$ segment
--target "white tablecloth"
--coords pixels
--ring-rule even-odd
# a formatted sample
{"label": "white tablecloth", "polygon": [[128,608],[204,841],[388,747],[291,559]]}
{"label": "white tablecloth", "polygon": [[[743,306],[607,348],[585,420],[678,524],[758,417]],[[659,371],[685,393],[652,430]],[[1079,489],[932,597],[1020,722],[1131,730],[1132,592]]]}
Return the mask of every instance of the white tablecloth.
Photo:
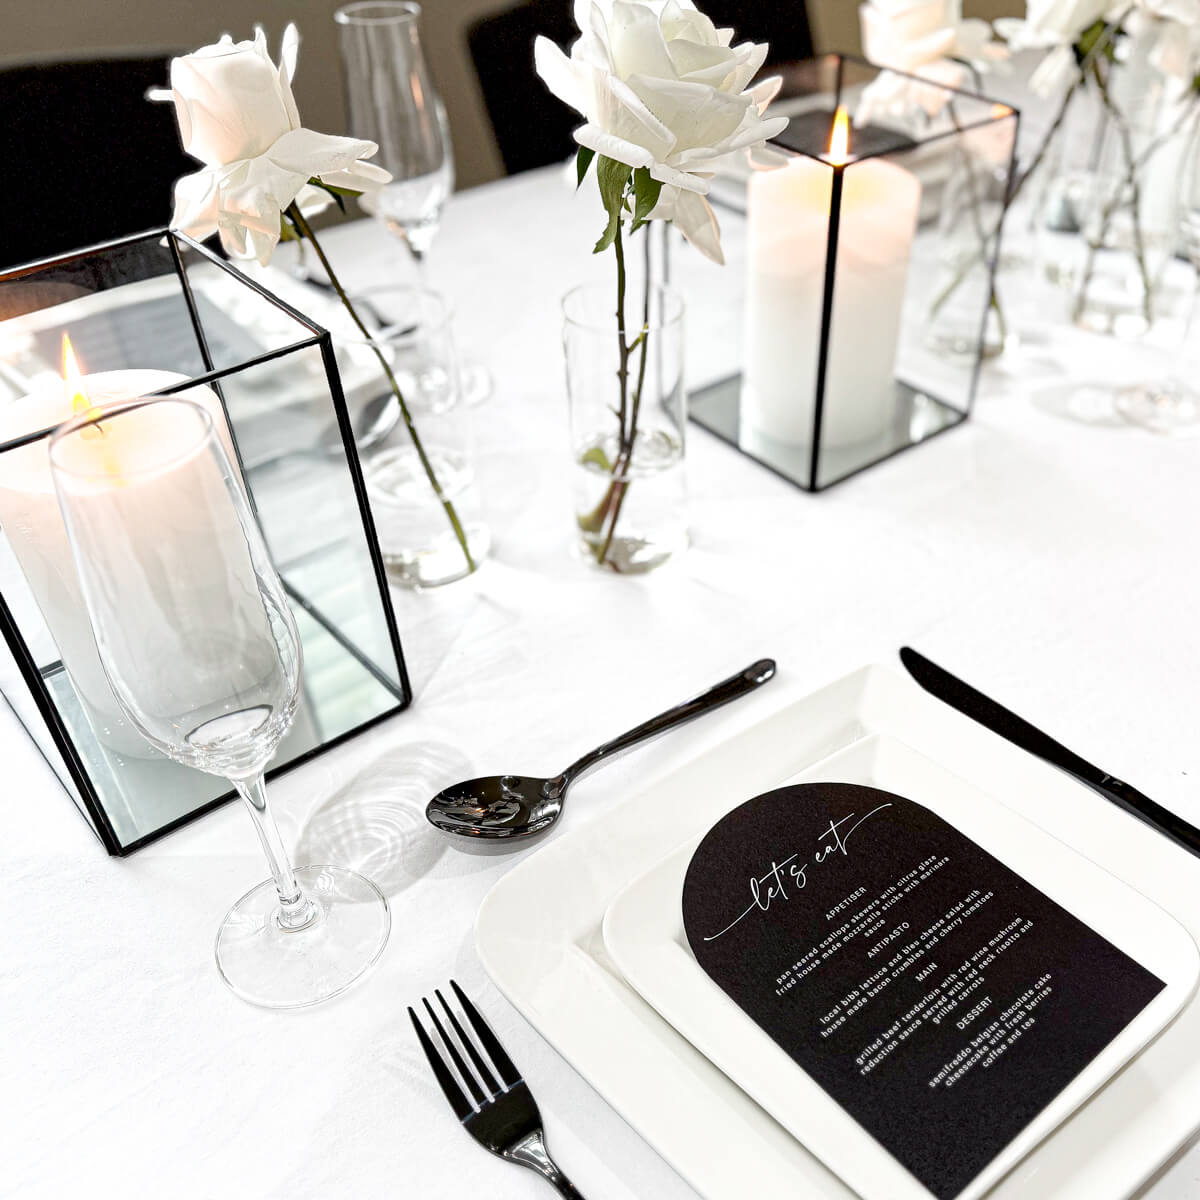
{"label": "white tablecloth", "polygon": [[[1063,421],[1042,403],[1070,373],[1106,378],[1140,369],[1134,360],[1071,335],[1030,346],[986,373],[975,417],[968,425],[817,497],[805,495],[696,429],[688,449],[694,546],[680,563],[644,580],[599,575],[568,555],[570,513],[558,299],[579,278],[606,278],[612,262],[589,256],[597,211],[548,170],[456,196],[431,260],[437,282],[457,299],[461,340],[496,373],[496,397],[475,412],[496,546],[479,577],[435,594],[395,597],[417,700],[409,712],[281,781],[273,790],[283,829],[303,860],[345,861],[376,877],[394,904],[392,941],[371,979],[340,1000],[297,1015],[264,1012],[239,1002],[218,980],[211,941],[226,907],[265,872],[245,814],[231,806],[124,861],[108,860],[11,714],[1,710],[0,955],[0,1194],[25,1196],[316,1197],[539,1197],[541,1182],[478,1151],[457,1127],[416,1046],[403,1007],[454,976],[478,999],[540,1098],[552,1150],[586,1195],[607,1200],[684,1200],[694,1193],[537,1035],[485,979],[473,948],[472,919],[484,894],[515,860],[465,856],[439,842],[420,817],[426,797],[451,779],[499,770],[553,773],[581,750],[766,654],[779,659],[780,677],[758,694],[587,777],[573,793],[562,826],[595,820],[642,779],[666,771],[727,730],[869,660],[891,661],[910,642],[1194,822],[1199,822],[1197,442],[1163,440],[1138,429]],[[692,264],[689,370],[693,383],[720,372],[735,338],[720,302],[731,278]],[[354,280],[393,279],[405,270],[401,247],[363,222],[329,235],[328,249]],[[1182,1200],[1200,1191],[1200,1150],[1179,1158],[1148,1191],[1155,1200]]]}

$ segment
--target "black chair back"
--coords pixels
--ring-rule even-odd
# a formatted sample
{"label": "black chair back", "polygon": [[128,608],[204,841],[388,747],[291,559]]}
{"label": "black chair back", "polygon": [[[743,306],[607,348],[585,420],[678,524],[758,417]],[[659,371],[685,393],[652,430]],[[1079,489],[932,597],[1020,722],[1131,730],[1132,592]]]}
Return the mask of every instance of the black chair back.
{"label": "black chair back", "polygon": [[169,56],[161,53],[147,57],[124,57],[32,64],[0,68],[0,108],[6,161],[10,172],[0,223],[0,270],[169,223],[172,213],[174,180],[199,166],[181,150],[172,104],[146,101],[146,89],[167,85]]}
{"label": "black chair back", "polygon": [[[533,68],[533,43],[540,33],[565,49],[578,37],[571,0],[525,0],[475,22],[468,31],[469,48],[506,171],[511,174],[561,161],[575,149],[572,133],[581,119],[549,93]],[[812,57],[812,36],[804,0],[702,0],[699,6],[720,27],[733,26],[738,41],[770,42],[769,63],[789,63]]]}

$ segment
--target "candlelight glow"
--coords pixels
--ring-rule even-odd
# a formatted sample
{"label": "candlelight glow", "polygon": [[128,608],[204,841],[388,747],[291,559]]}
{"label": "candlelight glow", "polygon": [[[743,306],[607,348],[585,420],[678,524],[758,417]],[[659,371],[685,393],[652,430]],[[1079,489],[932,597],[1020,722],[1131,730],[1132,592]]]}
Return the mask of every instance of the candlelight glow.
{"label": "candlelight glow", "polygon": [[835,114],[831,132],[828,152],[826,157],[829,162],[835,165],[844,165],[849,159],[849,121],[847,109],[844,105],[839,105]]}
{"label": "candlelight glow", "polygon": [[[84,377],[73,350],[69,336],[64,332],[62,336],[62,374],[64,381],[66,394],[70,401],[73,415],[86,415],[93,414],[98,406],[93,405],[84,382]],[[89,438],[103,437],[105,431],[98,422],[81,431],[81,436]],[[106,469],[115,475],[117,469],[106,459]]]}
{"label": "candlelight glow", "polygon": [[88,412],[93,406],[83,383],[83,374],[80,369],[68,335],[64,332],[62,336],[62,375],[65,382],[67,395],[70,400],[72,411],[77,414]]}

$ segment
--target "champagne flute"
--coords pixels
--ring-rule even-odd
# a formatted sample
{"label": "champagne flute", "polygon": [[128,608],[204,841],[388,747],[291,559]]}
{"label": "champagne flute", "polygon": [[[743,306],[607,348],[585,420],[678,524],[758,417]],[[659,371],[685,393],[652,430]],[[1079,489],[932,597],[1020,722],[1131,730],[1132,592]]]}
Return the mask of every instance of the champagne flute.
{"label": "champagne flute", "polygon": [[293,868],[266,798],[263,772],[296,715],[303,651],[286,595],[211,416],[202,406],[180,397],[133,400],[91,409],[60,426],[50,439],[51,470],[99,654],[114,694],[130,722],[151,745],[182,764],[227,778],[245,801],[273,876],[250,891],[231,907],[217,934],[215,953],[221,976],[239,996],[263,1007],[292,1008],[313,1004],[344,991],[379,959],[391,927],[387,901],[370,880],[344,868],[322,865]]}
{"label": "champagne flute", "polygon": [[[443,207],[454,189],[454,155],[445,109],[431,74],[420,39],[420,5],[406,0],[363,0],[338,9],[333,16],[339,27],[345,79],[349,129],[352,136],[375,142],[380,147],[373,161],[391,173],[393,181],[374,192],[360,196],[360,205],[403,242],[411,254],[423,287],[426,283],[424,261],[439,228]],[[487,398],[492,388],[489,374],[480,364],[464,363],[460,372],[464,400],[470,405]]]}

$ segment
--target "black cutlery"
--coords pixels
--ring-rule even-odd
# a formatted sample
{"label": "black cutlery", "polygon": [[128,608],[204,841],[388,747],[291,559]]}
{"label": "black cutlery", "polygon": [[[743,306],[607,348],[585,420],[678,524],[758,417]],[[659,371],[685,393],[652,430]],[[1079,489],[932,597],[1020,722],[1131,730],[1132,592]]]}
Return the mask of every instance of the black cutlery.
{"label": "black cutlery", "polygon": [[1012,743],[1070,775],[1122,809],[1149,825],[1189,852],[1200,856],[1200,830],[1169,810],[1158,804],[1127,783],[1110,775],[1073,752],[1028,722],[908,647],[899,651],[902,663],[916,682],[929,693]]}
{"label": "black cutlery", "polygon": [[[455,1037],[450,1037],[428,997],[422,1002],[455,1071],[448,1066],[412,1007],[407,1008],[418,1038],[438,1082],[454,1112],[469,1134],[492,1154],[535,1171],[550,1183],[561,1196],[585,1200],[547,1154],[539,1109],[529,1089],[488,1024],[454,980],[449,983],[476,1037],[472,1039],[438,989],[434,993]],[[474,1073],[467,1065],[463,1052],[474,1067]]]}

